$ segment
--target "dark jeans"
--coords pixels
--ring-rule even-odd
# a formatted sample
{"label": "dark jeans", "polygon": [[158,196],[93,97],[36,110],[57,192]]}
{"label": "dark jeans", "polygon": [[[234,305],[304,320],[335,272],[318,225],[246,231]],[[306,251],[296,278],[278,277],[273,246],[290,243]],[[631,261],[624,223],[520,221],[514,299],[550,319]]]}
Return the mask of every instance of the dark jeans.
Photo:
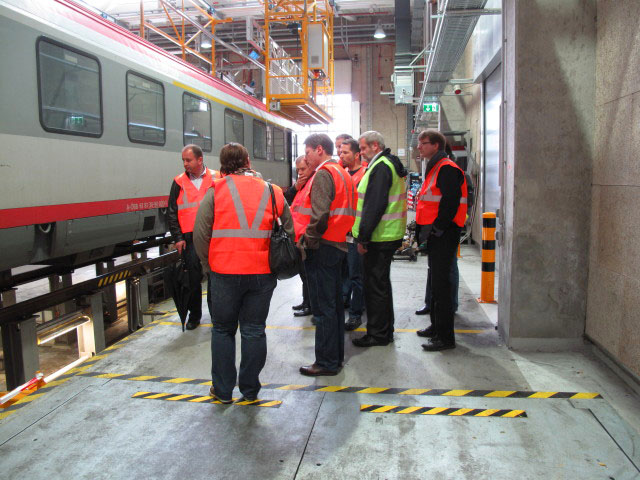
{"label": "dark jeans", "polygon": [[[450,282],[452,286],[452,301],[454,309],[454,312],[457,311],[459,304],[458,289],[459,291],[459,272],[458,267],[457,254],[450,270]],[[430,307],[431,303],[432,294],[431,293],[431,272],[429,268],[427,278],[425,296],[425,305]]]}
{"label": "dark jeans", "polygon": [[312,312],[316,321],[315,342],[315,364],[322,368],[330,370],[339,370],[344,360],[344,309],[342,297],[341,263],[346,253],[334,247],[322,243],[317,250],[307,249],[305,262]]}
{"label": "dark jeans", "polygon": [[186,237],[186,247],[184,251],[183,256],[189,275],[190,294],[188,304],[189,315],[188,320],[194,322],[200,322],[202,315],[202,288],[201,284],[203,275],[201,262],[197,255],[192,240]]}
{"label": "dark jeans", "polygon": [[346,280],[343,277],[343,296],[348,300],[349,306],[349,318],[360,318],[363,312],[364,305],[362,271],[362,257],[357,250],[357,243],[348,243],[348,251],[346,257],[346,262],[348,269],[348,276]]}
{"label": "dark jeans", "polygon": [[235,363],[236,357],[236,348],[235,335],[239,324],[241,336],[241,358],[238,383],[241,394],[248,397],[256,397],[261,387],[259,375],[265,364],[267,352],[265,329],[271,298],[277,282],[276,276],[272,274],[250,274],[244,275],[211,273],[209,277],[209,289],[211,293],[211,311],[213,312],[211,349],[212,357],[212,381],[216,395],[223,399],[230,399],[236,383],[237,372]]}
{"label": "dark jeans", "polygon": [[364,296],[367,315],[367,334],[379,341],[389,341],[393,339],[394,325],[394,316],[392,290],[390,278],[390,269],[392,258],[397,246],[386,243],[381,247],[372,242],[368,244],[368,250],[363,256],[364,292]]}
{"label": "dark jeans", "polygon": [[457,248],[460,236],[460,227],[451,227],[444,231],[440,237],[430,236],[427,244],[429,264],[431,275],[432,298],[431,303],[431,319],[434,326],[436,337],[446,343],[454,343],[454,311],[452,297],[451,269],[456,257]]}

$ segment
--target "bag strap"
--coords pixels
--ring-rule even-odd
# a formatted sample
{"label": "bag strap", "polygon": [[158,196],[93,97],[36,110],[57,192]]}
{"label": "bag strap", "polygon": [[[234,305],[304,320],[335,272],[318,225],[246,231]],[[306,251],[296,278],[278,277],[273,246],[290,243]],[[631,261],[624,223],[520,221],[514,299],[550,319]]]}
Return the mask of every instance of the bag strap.
{"label": "bag strap", "polygon": [[275,194],[271,183],[270,182],[266,182],[268,186],[270,192],[272,204],[272,210],[274,213],[273,224],[272,229],[277,232],[277,220],[279,219],[279,215],[277,211],[277,207],[275,198]]}

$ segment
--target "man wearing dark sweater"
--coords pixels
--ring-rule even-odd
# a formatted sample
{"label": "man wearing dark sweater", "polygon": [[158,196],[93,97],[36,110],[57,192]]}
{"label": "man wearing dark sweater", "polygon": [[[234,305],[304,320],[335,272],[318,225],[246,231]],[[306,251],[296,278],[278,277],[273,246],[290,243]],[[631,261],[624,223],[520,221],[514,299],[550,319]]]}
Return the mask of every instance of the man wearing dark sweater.
{"label": "man wearing dark sweater", "polygon": [[429,342],[422,347],[427,351],[436,351],[455,348],[454,325],[454,309],[452,299],[453,286],[450,277],[450,271],[455,258],[461,230],[466,218],[467,206],[467,186],[464,173],[447,155],[445,151],[446,139],[440,132],[433,130],[424,130],[418,137],[418,148],[422,157],[429,159],[426,170],[426,177],[419,194],[416,215],[416,222],[420,227],[420,242],[426,242],[431,276],[432,297],[430,306],[432,326],[418,332],[420,336],[430,338]]}

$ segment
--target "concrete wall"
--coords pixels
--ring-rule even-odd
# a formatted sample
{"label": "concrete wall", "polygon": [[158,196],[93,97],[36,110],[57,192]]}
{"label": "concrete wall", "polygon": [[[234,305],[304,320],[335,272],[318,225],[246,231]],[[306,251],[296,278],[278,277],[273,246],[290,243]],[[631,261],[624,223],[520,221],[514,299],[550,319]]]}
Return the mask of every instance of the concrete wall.
{"label": "concrete wall", "polygon": [[[381,95],[380,92],[389,92],[393,90],[390,78],[393,72],[395,47],[393,44],[385,44],[377,45],[373,44],[369,46],[350,46],[349,50],[352,60],[353,69],[352,74],[352,99],[361,103],[361,131],[375,130],[381,133],[385,140],[386,146],[391,148],[392,153],[396,154],[399,148],[406,150],[406,138],[407,130],[406,111],[407,107],[403,105],[396,106],[393,99],[388,95]],[[406,164],[406,155],[400,158]]]}
{"label": "concrete wall", "polygon": [[518,348],[547,348],[579,342],[585,328],[589,230],[591,201],[588,188],[591,183],[595,95],[596,0],[504,0],[506,42],[504,131],[503,214],[500,220],[505,239],[500,250],[500,326],[510,346]]}
{"label": "concrete wall", "polygon": [[598,0],[595,137],[595,160],[593,170],[590,265],[586,333],[635,375],[640,375],[640,241],[638,237],[640,230],[640,2],[636,0]]}

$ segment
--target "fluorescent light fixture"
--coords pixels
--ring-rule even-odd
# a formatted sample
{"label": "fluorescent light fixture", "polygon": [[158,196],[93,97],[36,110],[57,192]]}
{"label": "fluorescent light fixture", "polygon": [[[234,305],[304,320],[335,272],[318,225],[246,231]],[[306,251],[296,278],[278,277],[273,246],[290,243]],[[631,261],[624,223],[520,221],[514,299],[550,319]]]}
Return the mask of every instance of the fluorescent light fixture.
{"label": "fluorescent light fixture", "polygon": [[91,355],[83,355],[81,357],[45,378],[44,379],[45,384],[50,382],[61,376],[87,359],[91,357]]}
{"label": "fluorescent light fixture", "polygon": [[377,39],[382,39],[386,37],[386,34],[383,29],[380,20],[377,24],[376,29],[373,36]]}
{"label": "fluorescent light fixture", "polygon": [[54,328],[50,331],[42,335],[37,337],[37,345],[41,345],[69,332],[87,323],[91,320],[88,316],[82,315],[69,323],[64,323]]}

